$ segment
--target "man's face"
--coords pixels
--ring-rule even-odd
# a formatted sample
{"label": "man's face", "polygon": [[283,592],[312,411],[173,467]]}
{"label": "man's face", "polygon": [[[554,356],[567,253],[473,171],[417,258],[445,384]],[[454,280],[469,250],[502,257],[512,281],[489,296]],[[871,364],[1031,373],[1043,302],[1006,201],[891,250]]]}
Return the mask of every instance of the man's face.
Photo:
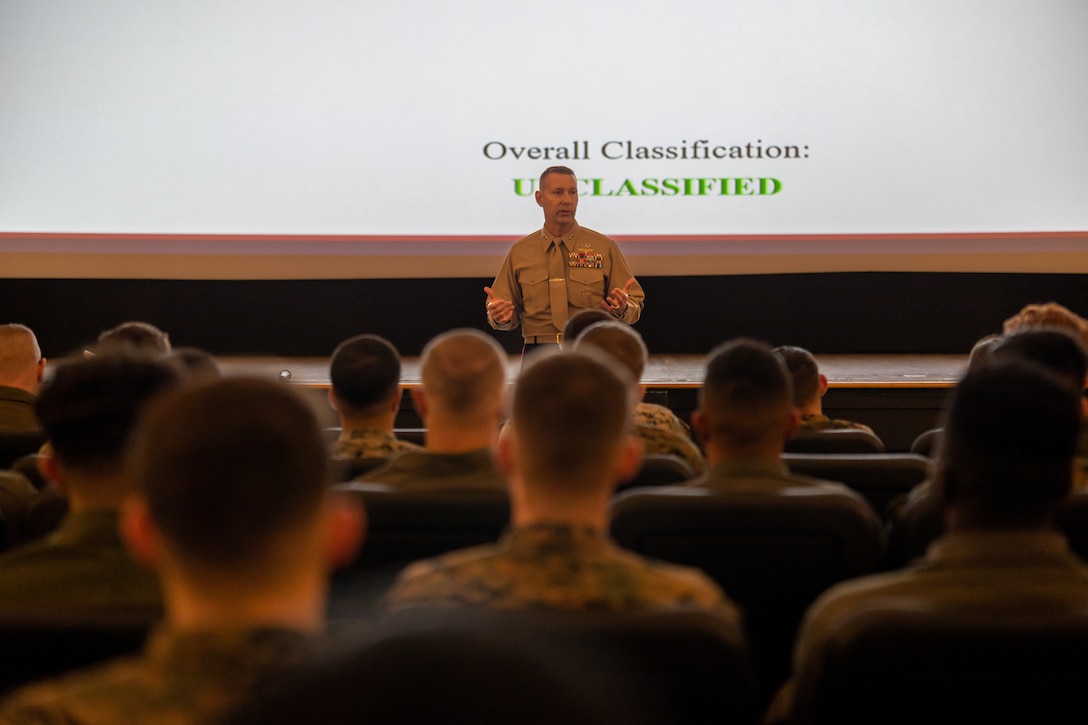
{"label": "man's face", "polygon": [[557,228],[567,228],[574,222],[578,201],[577,180],[575,176],[559,173],[550,173],[544,178],[541,189],[536,192],[535,197],[538,204],[543,208],[546,226]]}

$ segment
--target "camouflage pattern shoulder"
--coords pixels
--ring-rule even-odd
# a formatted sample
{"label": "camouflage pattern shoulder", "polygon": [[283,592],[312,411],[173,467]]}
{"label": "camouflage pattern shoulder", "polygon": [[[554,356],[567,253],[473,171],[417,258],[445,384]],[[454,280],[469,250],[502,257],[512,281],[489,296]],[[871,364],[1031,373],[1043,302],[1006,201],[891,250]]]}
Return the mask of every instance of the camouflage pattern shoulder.
{"label": "camouflage pattern shoulder", "polygon": [[691,434],[690,428],[682,421],[667,407],[650,403],[640,402],[634,412],[635,423],[639,426],[656,428],[680,437],[686,437],[690,438]]}
{"label": "camouflage pattern shoulder", "polygon": [[187,725],[210,722],[240,703],[295,666],[301,665],[316,648],[316,640],[299,632],[268,630],[180,633],[161,630],[153,634],[145,655],[112,662],[93,669],[16,690],[0,707],[0,723],[56,723],[89,725],[142,722]]}
{"label": "camouflage pattern shoulder", "polygon": [[531,526],[513,531],[497,545],[456,552],[411,566],[400,577],[386,600],[389,608],[412,604],[474,605],[508,609],[533,608],[587,611],[630,611],[650,609],[693,608],[714,611],[739,622],[736,608],[706,575],[696,570],[650,560],[619,548],[605,536],[560,526]]}
{"label": "camouflage pattern shoulder", "polygon": [[800,431],[841,430],[847,429],[856,430],[861,430],[876,435],[870,427],[863,424],[851,421],[839,419],[832,419],[825,415],[807,414],[802,416],[799,428]]}
{"label": "camouflage pattern shoulder", "polygon": [[396,438],[392,432],[374,428],[362,428],[348,431],[347,435],[336,441],[330,446],[330,453],[334,458],[343,459],[359,459],[390,458],[405,451],[414,450],[423,450],[421,446]]}
{"label": "camouflage pattern shoulder", "polygon": [[702,452],[690,438],[683,436],[678,436],[660,429],[638,425],[636,431],[637,435],[643,443],[645,455],[671,455],[682,459],[689,464],[696,475],[703,473],[706,469],[706,463]]}

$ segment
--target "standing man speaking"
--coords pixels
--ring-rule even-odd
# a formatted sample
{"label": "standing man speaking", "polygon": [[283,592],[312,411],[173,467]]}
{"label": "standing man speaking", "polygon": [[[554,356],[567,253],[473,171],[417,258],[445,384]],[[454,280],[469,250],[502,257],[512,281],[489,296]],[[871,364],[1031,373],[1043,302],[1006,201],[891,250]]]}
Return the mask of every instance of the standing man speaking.
{"label": "standing man speaking", "polygon": [[561,343],[566,320],[581,310],[601,306],[619,320],[631,324],[639,319],[644,303],[644,292],[631,273],[615,241],[595,231],[580,226],[575,218],[578,201],[577,179],[570,167],[554,166],[543,171],[535,198],[544,213],[544,228],[521,239],[511,247],[492,286],[483,288],[487,295],[487,319],[493,329],[512,330],[520,323],[526,346]]}

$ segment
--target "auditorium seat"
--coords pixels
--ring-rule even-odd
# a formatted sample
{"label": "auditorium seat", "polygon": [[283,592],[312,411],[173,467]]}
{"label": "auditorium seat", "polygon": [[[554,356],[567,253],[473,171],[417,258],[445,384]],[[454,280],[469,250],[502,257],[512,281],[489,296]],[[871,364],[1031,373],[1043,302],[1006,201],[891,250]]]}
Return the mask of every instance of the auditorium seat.
{"label": "auditorium seat", "polygon": [[938,452],[938,448],[943,432],[943,428],[933,428],[922,433],[917,436],[911,445],[910,452],[930,458],[934,458]]}
{"label": "auditorium seat", "polygon": [[293,679],[284,690],[230,721],[244,723],[322,722],[332,725],[360,722],[581,723],[752,723],[757,715],[753,674],[744,644],[736,629],[720,618],[702,611],[636,612],[631,614],[418,606],[394,612],[375,623],[372,640],[353,645]]}
{"label": "auditorium seat", "polygon": [[509,523],[509,498],[505,491],[493,490],[400,491],[385,485],[355,482],[337,486],[335,490],[360,498],[366,509],[367,531],[364,543],[355,561],[333,577],[330,615],[334,618],[357,618],[369,613],[401,570],[411,562],[457,549],[496,541]]}
{"label": "auditorium seat", "polygon": [[389,458],[376,458],[340,459],[334,458],[330,460],[330,469],[332,480],[336,482],[349,482],[364,474],[381,467],[389,462]]}
{"label": "auditorium seat", "polygon": [[785,444],[785,452],[798,453],[885,453],[885,446],[881,439],[875,435],[866,431],[857,429],[833,429],[817,431],[801,431]]}
{"label": "auditorium seat", "polygon": [[611,532],[621,546],[651,557],[700,568],[721,585],[727,595],[743,608],[748,639],[766,697],[787,677],[795,631],[806,608],[825,589],[842,580],[876,571],[882,556],[882,532],[865,502],[843,492],[812,487],[797,487],[774,492],[723,492],[706,489],[673,487],[627,491],[614,499]]}
{"label": "auditorium seat", "polygon": [[56,619],[43,612],[43,617],[32,619],[0,618],[0,652],[4,653],[0,661],[0,693],[29,682],[52,677],[71,670],[86,667],[114,657],[139,652],[153,623],[146,620],[123,617],[96,621]]}
{"label": "auditorium seat", "polygon": [[930,461],[922,456],[906,453],[854,454],[805,454],[787,453],[782,457],[791,472],[842,483],[864,496],[876,512],[884,518],[889,504],[912,489],[928,477],[930,470]]}
{"label": "auditorium seat", "polygon": [[[903,566],[924,554],[929,545],[943,534],[945,529],[944,511],[939,497],[935,494],[918,498],[911,507],[905,509],[892,521],[888,562],[891,567]],[[1088,563],[1088,491],[1076,491],[1060,506],[1055,519],[1055,526],[1066,535],[1071,550]]]}
{"label": "auditorium seat", "polygon": [[677,484],[692,479],[695,475],[690,465],[684,460],[676,456],[660,454],[644,455],[641,469],[637,475],[629,481],[622,484],[617,488],[617,492],[634,488],[662,486]]}
{"label": "auditorium seat", "polygon": [[1064,610],[995,613],[989,604],[976,611],[943,612],[933,608],[904,607],[896,600],[876,601],[844,622],[815,662],[802,662],[796,678],[792,721],[796,725],[847,725],[878,722],[887,725],[914,723],[1084,723],[1086,718],[1083,690],[1088,674],[1088,609],[1082,607]]}

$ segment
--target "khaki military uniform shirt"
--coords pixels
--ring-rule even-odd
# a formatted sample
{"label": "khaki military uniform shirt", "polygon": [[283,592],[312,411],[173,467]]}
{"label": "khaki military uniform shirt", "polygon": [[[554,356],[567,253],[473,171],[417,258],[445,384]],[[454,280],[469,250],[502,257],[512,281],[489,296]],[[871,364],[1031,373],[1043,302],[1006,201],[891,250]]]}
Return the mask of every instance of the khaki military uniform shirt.
{"label": "khaki military uniform shirt", "polygon": [[165,629],[154,632],[142,657],[126,658],[53,681],[34,684],[17,691],[0,707],[0,724],[115,725],[122,723],[160,723],[166,725],[193,725],[213,722],[232,708],[254,696],[311,656],[316,640],[312,636],[290,630],[270,629],[203,631],[180,631]]}
{"label": "khaki military uniform shirt", "polygon": [[[566,248],[567,265],[566,270],[568,309],[568,319],[584,309],[597,308],[613,288],[621,288],[633,277],[615,241],[604,235],[576,224],[560,239],[555,238],[544,228],[521,239],[511,247],[492,285],[496,297],[513,301],[516,310],[510,321],[501,325],[486,317],[493,329],[510,330],[521,324],[523,337],[554,336],[561,332],[552,322],[550,301],[548,256],[551,244],[561,242]],[[628,307],[621,319],[630,325],[638,320],[645,303],[645,293],[637,281],[630,289]]]}
{"label": "khaki military uniform shirt", "polygon": [[670,608],[698,608],[717,612],[738,623],[739,612],[713,581],[700,571],[644,558],[618,547],[604,532],[561,525],[539,524],[512,529],[495,545],[486,545],[458,551],[412,565],[399,578],[387,598],[388,607],[415,604],[476,605],[507,609],[530,608],[618,612]]}
{"label": "khaki military uniform shirt", "polygon": [[41,428],[35,413],[36,396],[27,391],[17,388],[6,386],[0,386],[0,430],[31,430]]}
{"label": "khaki military uniform shirt", "polygon": [[338,440],[330,446],[330,454],[336,459],[358,459],[389,458],[406,451],[418,451],[423,449],[416,444],[398,439],[392,432],[378,428],[357,428],[342,432]]}

